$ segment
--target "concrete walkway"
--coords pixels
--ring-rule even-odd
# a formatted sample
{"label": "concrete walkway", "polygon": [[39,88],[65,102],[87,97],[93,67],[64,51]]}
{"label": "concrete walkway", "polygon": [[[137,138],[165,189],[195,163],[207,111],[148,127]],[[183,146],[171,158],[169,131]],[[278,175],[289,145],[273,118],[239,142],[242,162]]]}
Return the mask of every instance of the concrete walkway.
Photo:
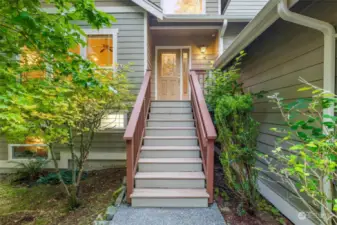
{"label": "concrete walkway", "polygon": [[216,204],[214,204],[208,208],[132,208],[124,205],[119,208],[113,219],[109,225],[225,225],[224,220]]}

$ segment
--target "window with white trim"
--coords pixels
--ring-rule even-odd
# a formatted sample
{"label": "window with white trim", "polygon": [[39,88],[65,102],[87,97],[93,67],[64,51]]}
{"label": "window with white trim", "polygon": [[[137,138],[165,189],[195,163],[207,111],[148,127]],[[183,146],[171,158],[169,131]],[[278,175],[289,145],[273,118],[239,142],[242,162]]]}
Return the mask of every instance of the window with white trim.
{"label": "window with white trim", "polygon": [[204,14],[205,12],[205,0],[162,0],[162,7],[164,11],[164,14]]}

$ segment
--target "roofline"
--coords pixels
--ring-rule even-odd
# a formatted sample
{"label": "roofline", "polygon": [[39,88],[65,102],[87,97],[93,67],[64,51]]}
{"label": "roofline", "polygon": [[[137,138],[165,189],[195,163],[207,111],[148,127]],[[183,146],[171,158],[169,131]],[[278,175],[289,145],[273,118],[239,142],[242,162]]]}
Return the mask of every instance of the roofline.
{"label": "roofline", "polygon": [[133,2],[144,9],[158,18],[158,19],[162,20],[164,16],[163,11],[161,8],[152,2],[148,0],[132,0],[132,2]]}
{"label": "roofline", "polygon": [[[222,68],[225,66],[239,54],[239,52],[243,50],[268,28],[278,19],[281,18],[277,12],[277,6],[279,1],[273,0],[268,2],[265,6],[258,14],[241,32],[236,38],[232,44],[217,58],[214,64],[214,68]],[[300,0],[289,0],[289,6],[291,7]]]}

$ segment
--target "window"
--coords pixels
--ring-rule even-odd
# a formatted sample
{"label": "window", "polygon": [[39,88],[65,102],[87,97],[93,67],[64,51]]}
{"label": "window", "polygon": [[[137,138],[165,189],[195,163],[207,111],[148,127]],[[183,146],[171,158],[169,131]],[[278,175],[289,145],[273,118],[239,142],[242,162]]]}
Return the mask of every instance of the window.
{"label": "window", "polygon": [[39,57],[38,53],[28,49],[29,48],[23,47],[22,55],[20,57],[21,62],[21,66],[26,66],[30,67],[30,68],[29,72],[26,72],[22,74],[22,80],[33,79],[38,79],[45,78],[45,71],[42,71],[38,69],[34,69],[32,68],[36,67],[38,68],[41,62],[41,58]]}
{"label": "window", "polygon": [[162,5],[165,14],[203,14],[204,12],[204,0],[164,0],[162,1]]}
{"label": "window", "polygon": [[113,129],[122,129],[126,127],[127,123],[127,114],[125,113],[117,113],[111,112],[111,113],[107,115],[104,117],[103,118],[101,122],[100,131],[107,131]]}
{"label": "window", "polygon": [[48,150],[42,139],[38,137],[34,137],[30,136],[25,139],[24,144],[10,144],[9,147],[9,160],[19,160],[26,159],[41,158],[50,159],[49,155]]}
{"label": "window", "polygon": [[88,59],[95,63],[103,69],[107,70],[111,70],[116,69],[115,66],[117,62],[117,39],[118,29],[102,29],[98,30],[92,29],[84,29],[84,31],[87,35],[86,40],[87,46],[81,48],[80,52],[83,57]]}

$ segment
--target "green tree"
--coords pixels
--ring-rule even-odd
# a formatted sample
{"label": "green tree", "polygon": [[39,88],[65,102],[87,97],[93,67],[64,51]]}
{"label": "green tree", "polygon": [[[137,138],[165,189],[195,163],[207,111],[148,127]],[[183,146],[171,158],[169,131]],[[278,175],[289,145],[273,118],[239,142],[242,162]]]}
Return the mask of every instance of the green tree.
{"label": "green tree", "polygon": [[[102,70],[95,64],[68,50],[86,44],[83,40],[84,33],[79,26],[72,22],[76,20],[86,21],[91,26],[98,29],[104,26],[110,26],[115,18],[95,9],[94,0],[50,0],[44,1],[57,9],[55,14],[48,14],[42,9],[40,0],[17,0],[9,1],[1,0],[0,17],[0,109],[0,124],[1,132],[10,140],[18,142],[24,140],[27,135],[41,137],[48,146],[61,182],[73,206],[78,205],[80,177],[89,154],[93,138],[104,115],[112,110],[127,109],[130,98],[129,89],[124,70],[113,73]],[[68,145],[73,157],[73,188],[69,188],[63,181],[57,162],[55,152],[55,145],[60,143]],[[80,146],[75,146],[73,140],[78,135],[81,139]],[[76,168],[80,171],[76,177]]]}

